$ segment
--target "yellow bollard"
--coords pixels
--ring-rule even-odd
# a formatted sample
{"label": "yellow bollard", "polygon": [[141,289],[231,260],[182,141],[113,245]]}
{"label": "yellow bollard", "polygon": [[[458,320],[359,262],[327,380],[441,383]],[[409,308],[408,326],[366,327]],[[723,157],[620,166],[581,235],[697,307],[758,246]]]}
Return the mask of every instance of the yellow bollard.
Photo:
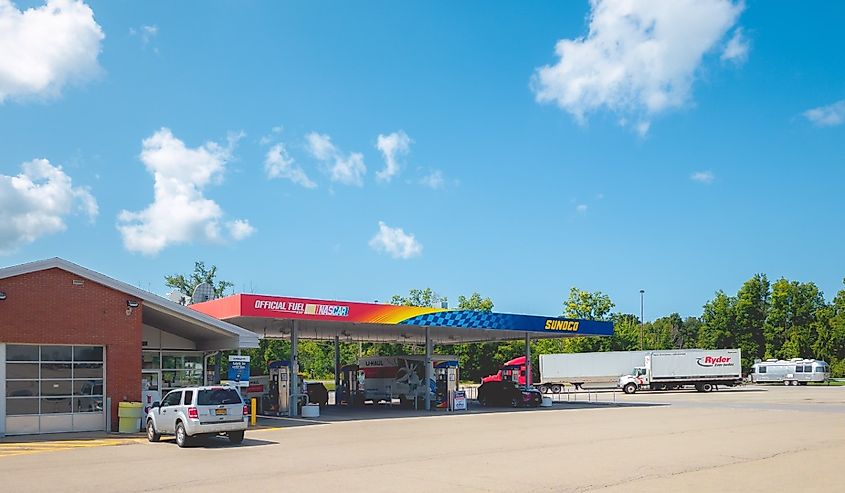
{"label": "yellow bollard", "polygon": [[257,414],[257,399],[253,397],[252,399],[251,397],[251,409],[250,422],[251,426],[256,426]]}

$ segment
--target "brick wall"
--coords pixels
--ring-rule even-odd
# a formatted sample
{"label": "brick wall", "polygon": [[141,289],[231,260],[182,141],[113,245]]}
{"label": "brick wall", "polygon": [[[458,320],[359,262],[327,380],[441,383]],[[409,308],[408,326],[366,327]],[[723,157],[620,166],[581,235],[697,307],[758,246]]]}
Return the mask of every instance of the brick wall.
{"label": "brick wall", "polygon": [[[85,344],[106,346],[106,391],[112,402],[111,419],[113,430],[117,428],[117,403],[124,400],[136,401],[140,400],[142,306],[135,308],[128,316],[126,301],[133,297],[62,270],[55,268],[0,280],[0,291],[7,293],[7,299],[0,302],[0,341],[7,343],[53,344]],[[74,285],[74,280],[84,281],[81,285]]]}

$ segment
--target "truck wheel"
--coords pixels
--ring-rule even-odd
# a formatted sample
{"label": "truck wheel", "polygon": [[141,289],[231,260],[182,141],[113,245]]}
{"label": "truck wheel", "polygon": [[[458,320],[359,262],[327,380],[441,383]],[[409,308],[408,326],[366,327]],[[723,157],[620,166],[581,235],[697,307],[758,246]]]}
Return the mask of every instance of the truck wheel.
{"label": "truck wheel", "polygon": [[538,391],[539,391],[544,394],[549,393],[549,389],[546,385],[542,385],[542,384],[537,387]]}
{"label": "truck wheel", "polygon": [[699,383],[694,385],[696,386],[695,387],[696,391],[700,392],[704,392],[703,385]]}
{"label": "truck wheel", "polygon": [[799,384],[799,382],[797,381],[792,381],[792,385],[794,386],[798,386]]}
{"label": "truck wheel", "polygon": [[709,383],[705,383],[701,385],[703,393],[704,392],[709,392],[713,390],[713,385]]}
{"label": "truck wheel", "polygon": [[555,394],[557,394],[561,393],[562,389],[561,385],[558,385],[556,384],[551,386],[551,392]]}
{"label": "truck wheel", "polygon": [[627,394],[634,394],[637,390],[637,385],[633,383],[628,383],[623,387],[623,391]]}
{"label": "truck wheel", "polygon": [[488,403],[487,399],[485,395],[483,395],[478,398],[479,402],[479,404],[483,407],[487,407]]}

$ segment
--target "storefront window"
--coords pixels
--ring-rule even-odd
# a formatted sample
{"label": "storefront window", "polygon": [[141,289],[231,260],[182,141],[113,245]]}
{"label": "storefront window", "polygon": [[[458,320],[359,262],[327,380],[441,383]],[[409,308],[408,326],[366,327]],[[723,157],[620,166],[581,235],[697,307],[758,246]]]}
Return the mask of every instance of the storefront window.
{"label": "storefront window", "polygon": [[142,353],[142,369],[155,369],[157,370],[161,368],[160,361],[160,355],[158,351],[152,352],[146,351]]}

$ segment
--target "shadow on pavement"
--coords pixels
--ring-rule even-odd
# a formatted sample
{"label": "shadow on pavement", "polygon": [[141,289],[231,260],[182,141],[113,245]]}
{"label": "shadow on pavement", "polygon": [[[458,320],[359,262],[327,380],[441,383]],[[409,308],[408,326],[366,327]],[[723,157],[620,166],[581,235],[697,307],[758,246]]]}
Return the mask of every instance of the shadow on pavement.
{"label": "shadow on pavement", "polygon": [[633,407],[647,407],[666,406],[666,403],[622,402],[555,402],[552,407],[523,408],[501,407],[483,407],[475,401],[469,401],[467,411],[447,411],[443,410],[427,411],[404,408],[394,404],[365,405],[360,407],[348,407],[324,406],[321,410],[320,418],[259,417],[258,422],[261,427],[290,427],[324,425],[341,422],[412,418],[423,418],[457,416],[504,413],[526,413],[549,412],[580,409],[599,409]]}

